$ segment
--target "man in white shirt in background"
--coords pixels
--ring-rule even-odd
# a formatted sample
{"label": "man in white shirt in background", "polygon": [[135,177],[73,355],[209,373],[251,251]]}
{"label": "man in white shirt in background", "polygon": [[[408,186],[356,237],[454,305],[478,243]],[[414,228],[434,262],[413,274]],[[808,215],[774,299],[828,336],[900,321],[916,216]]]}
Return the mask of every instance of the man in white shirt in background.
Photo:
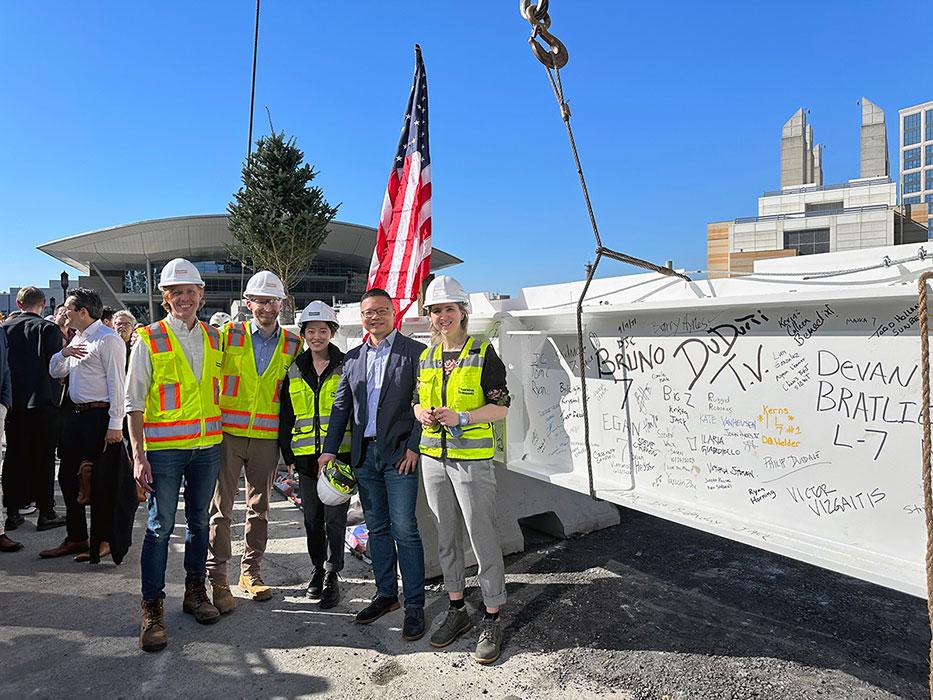
{"label": "man in white shirt in background", "polygon": [[[49,558],[75,554],[75,561],[90,561],[110,554],[108,541],[93,542],[99,551],[89,553],[88,529],[85,506],[78,503],[80,464],[85,461],[96,461],[107,447],[121,443],[124,412],[125,362],[125,346],[117,333],[101,323],[102,304],[99,294],[94,290],[79,288],[70,292],[64,304],[68,328],[74,332],[67,346],[52,356],[49,367],[50,376],[61,379],[69,377],[68,392],[73,406],[64,416],[61,457],[58,478],[66,508],[66,537],[59,546],[40,552],[40,557]],[[106,514],[100,514],[106,523],[113,519]]]}

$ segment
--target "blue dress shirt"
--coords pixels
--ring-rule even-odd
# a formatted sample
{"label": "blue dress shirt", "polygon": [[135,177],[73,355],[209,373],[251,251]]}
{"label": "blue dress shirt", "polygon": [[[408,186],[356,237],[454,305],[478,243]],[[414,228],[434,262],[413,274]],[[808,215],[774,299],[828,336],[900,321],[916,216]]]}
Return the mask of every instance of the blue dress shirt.
{"label": "blue dress shirt", "polygon": [[281,327],[268,338],[266,338],[260,333],[258,325],[251,321],[251,339],[253,350],[256,371],[258,375],[262,375],[270,363],[278,343],[281,332]]}
{"label": "blue dress shirt", "polygon": [[397,335],[397,329],[393,331],[375,347],[370,342],[366,342],[366,355],[367,411],[367,422],[364,432],[364,437],[368,438],[376,436],[377,411],[386,367],[393,343]]}

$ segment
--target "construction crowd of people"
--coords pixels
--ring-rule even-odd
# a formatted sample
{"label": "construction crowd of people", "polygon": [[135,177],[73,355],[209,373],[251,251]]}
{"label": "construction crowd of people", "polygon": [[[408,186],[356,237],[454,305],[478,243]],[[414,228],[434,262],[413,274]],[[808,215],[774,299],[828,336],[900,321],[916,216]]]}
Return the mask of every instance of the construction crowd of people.
{"label": "construction crowd of people", "polygon": [[[464,526],[476,558],[484,608],[474,659],[483,664],[498,660],[501,649],[500,608],[506,601],[504,565],[495,522],[494,422],[504,419],[510,402],[504,365],[488,342],[468,335],[469,297],[455,279],[439,275],[424,292],[432,333],[430,347],[399,333],[394,302],[381,288],[365,291],[359,305],[364,342],[344,353],[332,342],[339,327],[335,310],[316,300],[300,311],[297,334],[279,324],[286,290],[276,274],[262,270],[251,277],[243,294],[251,320],[238,321],[217,313],[209,323],[199,320],[205,286],[196,265],[179,257],[163,266],[158,284],[166,317],[149,325],[138,324],[129,311],[106,312],[97,291],[73,288],[51,321],[41,318],[47,299],[35,286],[19,290],[19,313],[0,326],[0,409],[5,415],[7,445],[2,481],[7,533],[23,525],[33,502],[38,512],[36,529],[67,528],[61,544],[38,555],[96,563],[109,556],[118,564],[128,552],[137,502],[146,502],[146,527],[140,555],[142,601],[139,646],[146,651],[161,651],[168,643],[164,615],[166,565],[180,497],[185,497],[184,611],[206,625],[236,610],[233,581],[248,598],[263,602],[275,594],[262,578],[261,565],[267,544],[270,498],[279,464],[298,474],[311,571],[306,593],[322,610],[338,606],[350,491],[357,487],[367,526],[377,595],[354,618],[365,625],[400,607],[397,572],[401,573],[404,610],[403,639],[415,642],[426,634],[424,553],[415,512],[420,479],[438,529],[438,554],[450,605],[430,636],[431,646],[445,648],[475,624],[464,602],[465,568],[460,533]],[[232,512],[244,476],[246,511],[243,554],[234,578],[230,578]],[[58,479],[67,515],[59,518],[54,507],[55,448],[59,456]],[[0,552],[19,552],[23,545],[0,533]]]}

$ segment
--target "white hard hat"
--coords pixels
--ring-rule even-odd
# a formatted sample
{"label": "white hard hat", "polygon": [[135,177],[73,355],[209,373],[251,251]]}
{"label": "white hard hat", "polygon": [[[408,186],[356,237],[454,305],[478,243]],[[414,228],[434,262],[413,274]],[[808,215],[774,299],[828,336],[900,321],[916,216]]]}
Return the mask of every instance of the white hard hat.
{"label": "white hard hat", "polygon": [[320,321],[337,323],[337,317],[335,312],[330,306],[323,302],[319,301],[312,301],[303,309],[297,320],[297,325],[301,326],[305,323],[311,321]]}
{"label": "white hard hat", "polygon": [[257,273],[252,276],[247,283],[245,290],[245,296],[251,296],[274,297],[278,299],[284,299],[286,295],[283,283],[279,277],[272,272],[264,270]]}
{"label": "white hard hat", "polygon": [[167,287],[184,284],[191,284],[203,287],[205,286],[198,270],[193,263],[183,258],[175,258],[167,263],[161,270],[160,280],[157,286],[159,290],[163,290]]}
{"label": "white hard hat", "polygon": [[425,292],[424,306],[429,307],[435,304],[444,303],[453,303],[468,304],[469,300],[469,296],[458,281],[452,277],[445,275],[438,275],[428,286]]}
{"label": "white hard hat", "polygon": [[350,466],[338,460],[333,460],[325,466],[317,480],[317,494],[322,503],[329,506],[337,506],[348,502],[353,494],[357,493],[357,483]]}
{"label": "white hard hat", "polygon": [[210,317],[209,325],[217,327],[221,327],[231,321],[232,317],[228,314],[224,312],[216,312]]}

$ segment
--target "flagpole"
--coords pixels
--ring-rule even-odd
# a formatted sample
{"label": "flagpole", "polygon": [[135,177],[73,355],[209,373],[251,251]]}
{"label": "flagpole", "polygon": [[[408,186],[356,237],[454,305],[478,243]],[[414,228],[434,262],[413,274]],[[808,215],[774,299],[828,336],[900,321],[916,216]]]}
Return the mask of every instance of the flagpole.
{"label": "flagpole", "polygon": [[[256,76],[260,11],[260,0],[256,0],[256,9],[254,27],[254,37],[251,84],[248,135],[248,145],[246,166],[247,170],[247,176],[244,183],[245,187],[249,188],[249,179],[248,175],[249,161],[251,156],[254,110]],[[240,299],[244,296],[245,273],[245,261],[241,260],[241,282]]]}
{"label": "flagpole", "polygon": [[256,0],[256,8],[254,30],[254,38],[250,103],[248,135],[248,146],[247,159],[251,155],[253,124],[257,60],[258,50],[259,21],[260,19],[260,0]]}

